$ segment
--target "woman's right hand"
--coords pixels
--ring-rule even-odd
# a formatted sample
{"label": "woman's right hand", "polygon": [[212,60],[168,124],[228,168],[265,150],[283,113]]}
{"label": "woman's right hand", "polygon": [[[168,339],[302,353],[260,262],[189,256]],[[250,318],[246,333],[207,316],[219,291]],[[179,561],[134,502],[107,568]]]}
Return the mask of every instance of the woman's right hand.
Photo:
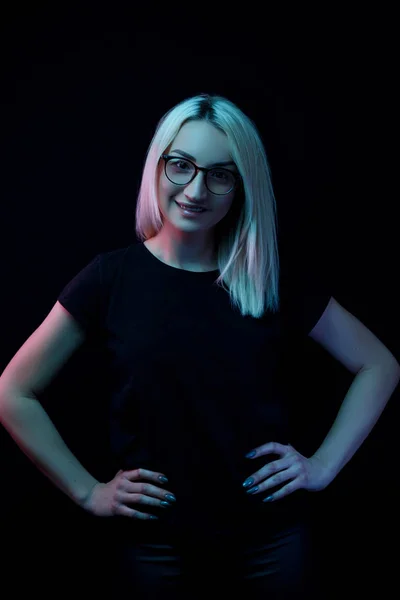
{"label": "woman's right hand", "polygon": [[144,520],[159,518],[144,511],[148,507],[167,507],[172,505],[171,503],[176,501],[175,497],[171,492],[157,486],[166,482],[159,478],[167,479],[164,474],[139,468],[131,471],[119,471],[109,483],[97,483],[92,489],[83,506],[85,510],[96,516],[104,517],[123,516]]}

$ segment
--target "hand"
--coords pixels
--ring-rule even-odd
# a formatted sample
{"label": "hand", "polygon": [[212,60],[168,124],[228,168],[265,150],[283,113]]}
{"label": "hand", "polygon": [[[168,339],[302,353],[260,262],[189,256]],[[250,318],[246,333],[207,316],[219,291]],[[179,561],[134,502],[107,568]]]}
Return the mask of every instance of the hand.
{"label": "hand", "polygon": [[[130,505],[138,505],[143,509],[147,507],[166,507],[171,506],[170,502],[176,501],[175,496],[167,490],[158,487],[159,483],[164,483],[168,480],[163,474],[139,468],[131,471],[119,471],[109,483],[97,483],[92,489],[83,506],[84,509],[96,516],[107,517],[120,515],[143,520],[152,519],[157,519],[158,517],[130,507]],[[145,483],[147,481],[154,483]]]}
{"label": "hand", "polygon": [[245,457],[253,458],[271,454],[281,455],[279,459],[269,463],[250,476],[243,484],[248,494],[258,494],[283,483],[288,482],[272,495],[268,495],[263,501],[272,501],[280,499],[297,490],[302,488],[309,491],[318,491],[324,489],[332,479],[326,468],[316,456],[306,458],[297,451],[290,445],[284,445],[272,442],[256,448]]}

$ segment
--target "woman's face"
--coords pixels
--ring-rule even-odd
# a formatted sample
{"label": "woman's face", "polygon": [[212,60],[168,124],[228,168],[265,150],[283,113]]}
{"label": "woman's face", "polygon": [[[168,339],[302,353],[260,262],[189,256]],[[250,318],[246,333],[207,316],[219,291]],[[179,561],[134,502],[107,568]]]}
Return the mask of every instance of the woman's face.
{"label": "woman's face", "polygon": [[[176,185],[167,178],[164,167],[164,161],[161,159],[158,190],[159,196],[159,206],[165,220],[175,227],[186,232],[208,230],[212,228],[225,217],[231,207],[235,193],[235,189],[224,195],[218,195],[209,191],[205,184],[205,173],[199,171],[194,179],[186,185]],[[199,167],[213,167],[216,163],[227,162],[231,163],[222,167],[237,174],[238,170],[234,164],[230,155],[227,136],[212,125],[205,121],[190,121],[183,125],[169,148],[167,148],[165,154],[172,155],[183,159],[188,158]],[[204,212],[186,214],[178,204],[180,203],[189,204],[204,208]]]}

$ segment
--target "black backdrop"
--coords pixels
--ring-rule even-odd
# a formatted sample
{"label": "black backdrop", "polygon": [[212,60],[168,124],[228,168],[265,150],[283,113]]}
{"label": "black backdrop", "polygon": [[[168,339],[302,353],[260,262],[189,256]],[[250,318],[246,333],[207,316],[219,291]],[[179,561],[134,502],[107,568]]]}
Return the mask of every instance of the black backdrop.
{"label": "black backdrop", "polygon": [[[200,92],[217,92],[233,100],[256,122],[267,148],[277,198],[282,252],[294,261],[307,260],[330,281],[333,295],[373,330],[399,358],[397,263],[398,257],[393,129],[394,113],[394,60],[390,14],[290,13],[279,16],[250,7],[245,11],[196,8],[189,17],[187,5],[135,9],[85,6],[41,4],[41,8],[13,4],[12,12],[2,15],[1,26],[2,133],[1,138],[1,217],[2,271],[0,370],[46,316],[64,285],[97,253],[129,244],[134,238],[134,209],[145,153],[159,118],[179,100]],[[344,590],[384,592],[395,580],[393,551],[388,546],[398,531],[397,451],[398,390],[360,451],[325,491],[313,496],[316,540],[321,545],[319,573],[329,598]],[[1,433],[1,525],[4,566],[2,582],[19,590],[87,589],[102,590],[109,582],[105,545],[111,543],[107,524],[95,522],[71,503],[35,469],[2,428]],[[97,477],[108,476],[104,393],[94,348],[80,350],[44,395],[43,402],[72,450]],[[306,343],[292,387],[299,419],[299,450],[310,451],[322,440],[351,381],[348,373],[312,342]]]}

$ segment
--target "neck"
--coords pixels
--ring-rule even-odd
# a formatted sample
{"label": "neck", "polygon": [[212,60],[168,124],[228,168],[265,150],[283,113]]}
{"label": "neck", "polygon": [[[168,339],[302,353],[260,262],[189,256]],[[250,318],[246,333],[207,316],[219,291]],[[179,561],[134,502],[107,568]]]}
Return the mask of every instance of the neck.
{"label": "neck", "polygon": [[145,245],[153,251],[159,259],[168,264],[177,268],[196,271],[209,270],[217,269],[217,259],[212,236],[199,235],[188,234],[184,232],[179,232],[179,234],[174,236],[169,235],[164,226],[157,235],[145,242]]}

